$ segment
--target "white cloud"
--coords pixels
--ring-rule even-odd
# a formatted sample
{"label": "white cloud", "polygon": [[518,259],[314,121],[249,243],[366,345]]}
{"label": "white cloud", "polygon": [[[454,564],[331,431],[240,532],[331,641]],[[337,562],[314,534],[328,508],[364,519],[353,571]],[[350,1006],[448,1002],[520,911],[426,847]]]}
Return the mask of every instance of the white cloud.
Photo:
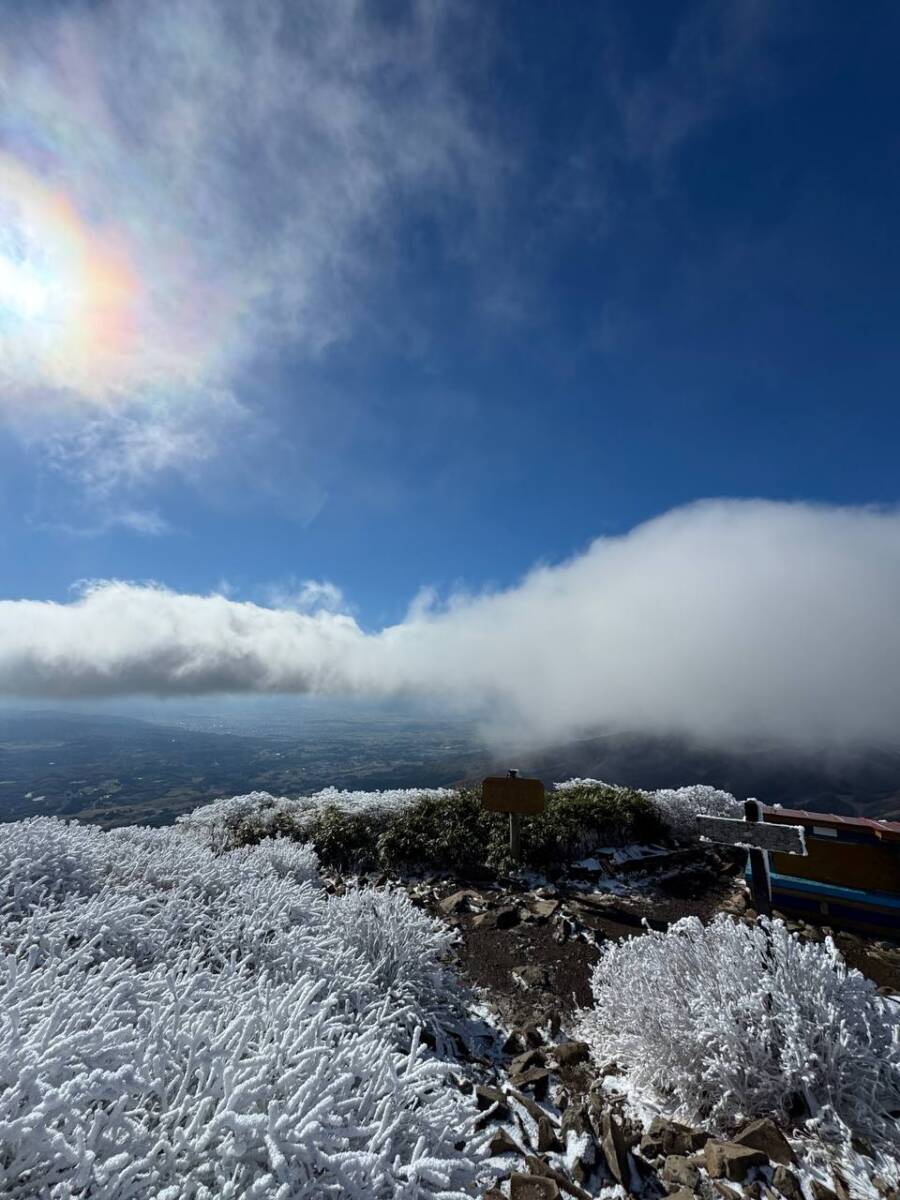
{"label": "white cloud", "polygon": [[272,607],[305,613],[326,612],[342,612],[347,610],[347,604],[340,588],[328,581],[319,581],[310,579],[298,583],[294,581],[284,584],[272,585],[265,590],[267,603]]}
{"label": "white cloud", "polygon": [[0,602],[0,690],[8,694],[58,696],[264,691],[381,695],[409,692],[494,708],[523,735],[546,741],[600,726],[702,736],[732,743],[765,735],[798,745],[900,741],[900,514],[889,512],[759,502],[715,501],[673,511],[620,537],[601,539],[567,563],[541,567],[507,591],[460,599],[441,610],[422,602],[400,624],[369,635],[346,613],[277,610],[215,596],[178,595],[164,589],[113,582],[93,585],[77,601],[62,605],[25,600]]}

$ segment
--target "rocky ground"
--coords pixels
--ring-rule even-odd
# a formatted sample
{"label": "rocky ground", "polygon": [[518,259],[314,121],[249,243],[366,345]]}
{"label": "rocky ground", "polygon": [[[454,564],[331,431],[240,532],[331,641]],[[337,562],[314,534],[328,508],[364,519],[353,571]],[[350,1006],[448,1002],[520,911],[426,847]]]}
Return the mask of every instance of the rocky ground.
{"label": "rocky ground", "polygon": [[[598,851],[554,879],[498,877],[476,880],[437,876],[399,880],[415,902],[459,929],[458,966],[474,992],[484,1024],[459,1042],[461,1088],[475,1088],[498,1179],[483,1200],[547,1200],[569,1196],[588,1200],[601,1194],[712,1200],[849,1200],[862,1194],[900,1200],[897,1189],[881,1177],[865,1143],[854,1145],[854,1170],[829,1162],[819,1147],[805,1147],[794,1131],[760,1119],[734,1131],[726,1140],[646,1112],[639,1121],[616,1090],[616,1064],[599,1069],[589,1061],[588,1046],[572,1037],[576,1010],[591,1004],[589,977],[605,940],[641,936],[646,926],[663,929],[682,916],[695,915],[706,921],[722,910],[748,921],[754,918],[737,857],[710,847],[674,851],[660,846]],[[820,940],[831,932],[846,959],[870,977],[887,994],[900,995],[900,945],[788,921],[799,936]],[[336,877],[329,886],[341,890],[344,882]]]}

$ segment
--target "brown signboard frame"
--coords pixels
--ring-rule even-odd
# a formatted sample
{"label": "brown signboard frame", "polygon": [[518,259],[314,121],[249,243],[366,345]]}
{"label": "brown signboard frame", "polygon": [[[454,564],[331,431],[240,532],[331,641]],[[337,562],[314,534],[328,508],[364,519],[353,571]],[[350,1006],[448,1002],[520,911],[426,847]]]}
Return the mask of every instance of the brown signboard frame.
{"label": "brown signboard frame", "polygon": [[525,815],[536,815],[545,811],[545,791],[543,782],[538,779],[498,776],[485,778],[482,785],[482,798],[484,807],[491,811]]}

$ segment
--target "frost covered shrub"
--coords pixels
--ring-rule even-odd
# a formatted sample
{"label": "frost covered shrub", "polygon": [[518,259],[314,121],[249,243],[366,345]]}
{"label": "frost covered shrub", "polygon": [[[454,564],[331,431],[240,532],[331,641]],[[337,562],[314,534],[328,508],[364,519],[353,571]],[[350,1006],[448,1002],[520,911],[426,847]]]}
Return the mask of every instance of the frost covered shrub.
{"label": "frost covered shrub", "polygon": [[479,1156],[472,1101],[449,1084],[446,1065],[422,1051],[417,1028],[436,1020],[438,996],[454,993],[442,962],[448,935],[410,905],[397,899],[331,898],[308,877],[315,861],[308,848],[275,842],[219,854],[179,830],[101,830],[43,818],[4,827],[2,957],[0,961],[0,1192],[5,1200],[122,1200],[359,1198],[424,1200],[472,1195]]}
{"label": "frost covered shrub", "polygon": [[686,840],[697,840],[695,817],[700,814],[719,816],[743,816],[743,806],[732,794],[706,785],[695,785],[674,789],[643,790],[638,792],[591,778],[574,778],[554,785],[555,791],[566,796],[600,794],[612,802],[616,796],[626,798],[640,795],[657,819],[656,837],[663,831],[673,837]]}
{"label": "frost covered shrub", "polygon": [[178,818],[178,822],[215,850],[256,843],[261,838],[280,834],[300,838],[312,835],[318,822],[346,818],[351,826],[354,822],[369,831],[422,800],[456,795],[450,789],[390,789],[378,791],[343,791],[330,786],[310,795],[292,799],[257,791],[244,795],[214,801]]}
{"label": "frost covered shrub", "polygon": [[749,1116],[782,1115],[799,1098],[825,1126],[837,1119],[854,1132],[900,1146],[896,1113],[900,1108],[900,1027],[897,1015],[878,994],[874,984],[846,965],[829,938],[824,944],[800,942],[779,921],[751,926],[720,915],[706,928],[696,917],[680,920],[665,933],[653,933],[604,948],[591,980],[595,1008],[582,1014],[582,1031],[598,1064],[614,1061],[625,1071],[629,1087],[689,1122],[705,1122],[725,1128]]}
{"label": "frost covered shrub", "polygon": [[355,948],[371,967],[380,988],[398,1000],[417,1002],[417,1012],[431,1016],[446,1014],[458,1002],[459,994],[442,963],[455,940],[455,932],[443,922],[431,918],[415,909],[406,892],[391,888],[362,888],[349,890],[343,897],[333,899],[329,906],[329,919],[345,943]]}
{"label": "frost covered shrub", "polygon": [[413,864],[463,870],[490,857],[490,845],[493,836],[503,823],[503,818],[484,809],[481,802],[480,789],[463,789],[458,792],[423,797],[384,826],[378,837],[378,856],[381,863],[389,865]]}
{"label": "frost covered shrub", "polygon": [[24,915],[39,905],[70,894],[89,895],[99,889],[106,873],[102,851],[102,832],[94,826],[71,827],[62,822],[45,818],[33,818],[26,821],[7,824],[0,839],[0,919],[6,920]]}
{"label": "frost covered shrub", "polygon": [[234,860],[246,865],[247,869],[264,876],[273,875],[296,884],[305,883],[320,885],[319,862],[315,852],[309,845],[293,841],[283,836],[272,838],[264,838],[253,847],[231,851]]}
{"label": "frost covered shrub", "polygon": [[616,787],[591,780],[571,780],[548,793],[546,810],[540,818],[526,823],[523,833],[525,852],[533,863],[540,865],[578,857],[601,844],[614,845],[630,841],[646,842],[660,837],[663,831],[656,811],[643,794],[631,789]]}
{"label": "frost covered shrub", "polygon": [[730,793],[705,785],[693,785],[676,789],[662,789],[645,793],[651,803],[656,809],[668,832],[675,838],[692,841],[697,841],[695,822],[696,815],[703,814],[724,817],[743,817],[743,805]]}
{"label": "frost covered shrub", "polygon": [[[294,801],[259,793],[217,801],[179,819],[182,828],[216,851],[256,844],[275,835],[308,843],[324,865],[344,870],[419,866],[458,870],[485,866],[508,867],[508,817],[483,808],[480,788],[401,790],[368,793],[327,790]],[[522,841],[524,862],[533,867],[550,867],[603,843],[620,844],[629,840],[651,840],[664,832],[655,808],[641,792],[576,779],[548,793],[546,811],[524,822]]]}

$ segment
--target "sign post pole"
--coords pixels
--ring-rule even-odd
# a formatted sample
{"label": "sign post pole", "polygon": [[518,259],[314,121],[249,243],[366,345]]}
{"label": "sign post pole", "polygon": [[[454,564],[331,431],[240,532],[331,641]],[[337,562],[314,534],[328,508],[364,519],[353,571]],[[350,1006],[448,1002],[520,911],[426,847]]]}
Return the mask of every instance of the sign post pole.
{"label": "sign post pole", "polygon": [[[509,835],[510,853],[514,862],[519,863],[521,859],[521,831],[522,817],[520,812],[509,812]],[[518,777],[518,769],[510,769],[507,773],[507,778],[514,779]]]}
{"label": "sign post pole", "polygon": [[514,862],[520,863],[522,854],[521,839],[523,815],[540,815],[545,809],[545,790],[542,781],[532,778],[520,778],[518,770],[510,769],[505,776],[491,776],[482,781],[482,804],[488,811],[509,814],[509,837],[510,855]]}
{"label": "sign post pole", "polygon": [[[751,848],[749,852],[749,861],[751,880],[751,889],[754,905],[758,915],[771,918],[772,913],[771,882],[768,853],[765,849]],[[746,821],[751,824],[761,823],[763,819],[762,807],[757,799],[746,799],[744,807]]]}

